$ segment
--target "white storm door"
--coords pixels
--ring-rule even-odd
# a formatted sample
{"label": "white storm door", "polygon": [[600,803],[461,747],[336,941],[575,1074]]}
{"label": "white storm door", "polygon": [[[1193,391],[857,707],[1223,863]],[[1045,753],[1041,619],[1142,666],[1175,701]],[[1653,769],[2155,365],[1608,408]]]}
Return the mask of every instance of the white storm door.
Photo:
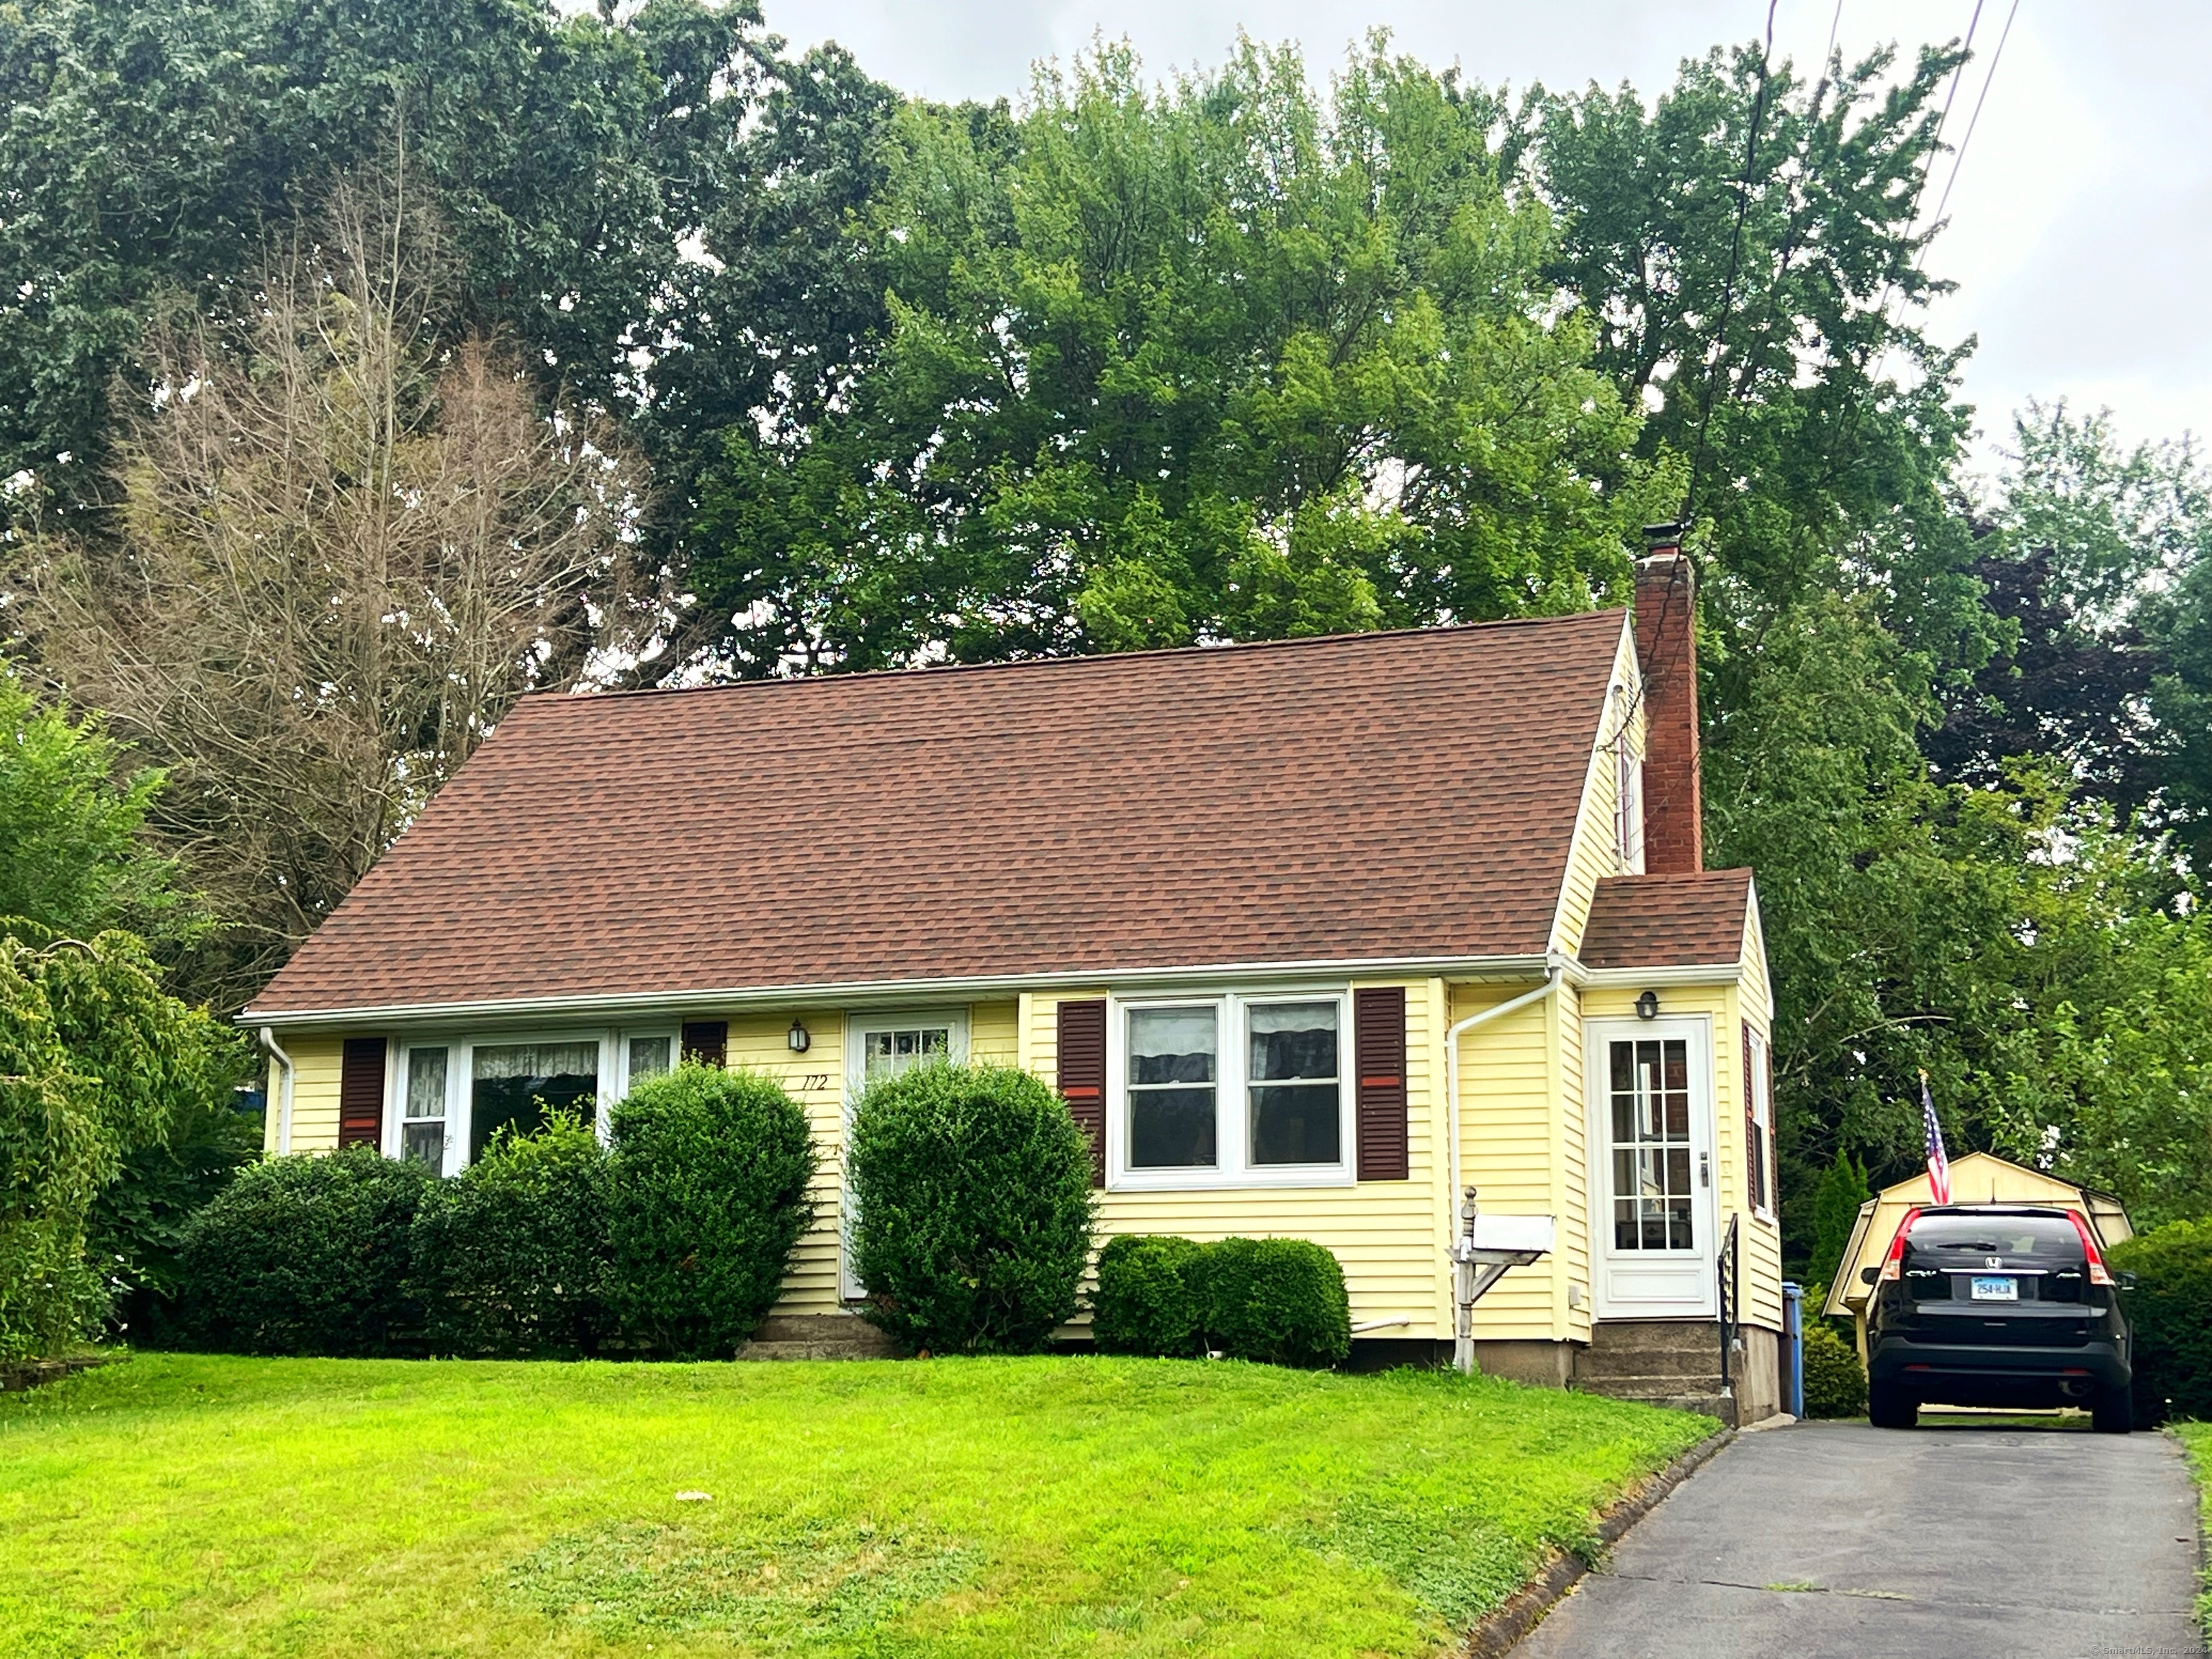
{"label": "white storm door", "polygon": [[1717,1317],[1713,1126],[1710,1027],[1705,1020],[1595,1021],[1587,1027],[1587,1053],[1592,1097],[1591,1133],[1595,1316],[1601,1318]]}
{"label": "white storm door", "polygon": [[854,1208],[843,1150],[849,1147],[854,1107],[869,1081],[935,1061],[964,1062],[968,1055],[968,1022],[965,1010],[946,1010],[929,1012],[851,1016],[846,1032],[847,1082],[843,1139],[840,1158],[839,1280],[841,1297],[848,1303],[863,1299],[867,1293],[852,1263],[850,1226]]}

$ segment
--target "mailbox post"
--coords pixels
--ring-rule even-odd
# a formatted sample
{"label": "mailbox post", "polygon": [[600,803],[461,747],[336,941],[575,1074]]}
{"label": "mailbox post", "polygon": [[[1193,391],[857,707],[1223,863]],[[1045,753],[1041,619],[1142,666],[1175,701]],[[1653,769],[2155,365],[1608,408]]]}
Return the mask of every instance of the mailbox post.
{"label": "mailbox post", "polygon": [[1462,1228],[1453,1249],[1453,1277],[1455,1307],[1454,1365],[1462,1374],[1473,1375],[1475,1370],[1472,1329],[1473,1306],[1510,1267],[1532,1264],[1553,1250],[1555,1233],[1555,1218],[1549,1216],[1485,1216],[1480,1212],[1475,1186],[1466,1187],[1461,1208]]}

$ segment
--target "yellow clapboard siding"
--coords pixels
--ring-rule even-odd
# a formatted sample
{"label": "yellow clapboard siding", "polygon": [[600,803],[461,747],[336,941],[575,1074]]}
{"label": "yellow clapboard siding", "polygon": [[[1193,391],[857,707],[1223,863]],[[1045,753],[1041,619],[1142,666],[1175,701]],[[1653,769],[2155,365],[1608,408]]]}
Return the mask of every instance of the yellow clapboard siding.
{"label": "yellow clapboard siding", "polygon": [[[278,1042],[294,1061],[295,1072],[290,1150],[295,1153],[334,1151],[338,1143],[343,1038],[304,1035],[286,1038],[280,1033]],[[270,1061],[268,1083],[270,1105],[264,1118],[264,1148],[273,1154],[277,1150],[281,1125],[281,1070]]]}
{"label": "yellow clapboard siding", "polygon": [[1008,1000],[973,1005],[970,1011],[969,1057],[975,1060],[1000,1066],[1015,1066],[1020,1063],[1018,1037],[1018,1002]]}
{"label": "yellow clapboard siding", "polygon": [[[1626,739],[1633,754],[1643,754],[1645,714],[1640,699],[1629,700],[1624,696],[1610,699],[1591,754],[1552,936],[1551,951],[1568,956],[1578,952],[1599,879],[1628,872],[1620,856],[1616,823],[1619,780],[1614,746],[1625,703],[1627,728]],[[1632,637],[1625,625],[1611,684],[1623,690],[1639,683]]]}

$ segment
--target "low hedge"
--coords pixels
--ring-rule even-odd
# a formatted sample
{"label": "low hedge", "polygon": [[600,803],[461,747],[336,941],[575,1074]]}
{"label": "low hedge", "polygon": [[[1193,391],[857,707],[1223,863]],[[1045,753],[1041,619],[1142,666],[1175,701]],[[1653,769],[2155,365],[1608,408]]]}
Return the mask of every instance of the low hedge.
{"label": "low hedge", "polygon": [[1100,1352],[1173,1357],[1217,1350],[1227,1357],[1287,1365],[1328,1366],[1346,1358],[1352,1345],[1348,1297],[1340,1266],[1327,1249],[1302,1239],[1232,1237],[1204,1245],[1176,1237],[1129,1236],[1113,1239],[1099,1255],[1097,1290],[1093,1300],[1093,1336]]}
{"label": "low hedge", "polygon": [[1868,1387],[1865,1371],[1854,1346],[1842,1338],[1824,1322],[1815,1321],[1807,1326],[1803,1334],[1803,1378],[1805,1415],[1810,1419],[1845,1419],[1864,1415],[1868,1407]]}
{"label": "low hedge", "polygon": [[2123,1306],[2133,1328],[2136,1416],[2139,1424],[2154,1424],[2166,1419],[2212,1419],[2212,1220],[2176,1222],[2113,1246],[2106,1254],[2111,1268],[2136,1275],[2136,1288],[2121,1292]]}
{"label": "low hedge", "polygon": [[252,1354],[363,1356],[408,1351],[416,1340],[422,1312],[409,1290],[412,1224],[435,1178],[415,1164],[386,1158],[372,1147],[355,1147],[325,1155],[301,1154],[272,1158],[246,1167],[185,1226],[179,1248],[176,1338],[188,1346]]}
{"label": "low hedge", "polygon": [[817,1163],[805,1114],[774,1078],[687,1062],[674,1072],[640,1085],[611,1114],[611,1158],[607,1186],[612,1310],[633,1342],[657,1352],[687,1358],[727,1358],[755,1332],[778,1296],[794,1248],[815,1212],[807,1192]]}
{"label": "low hedge", "polygon": [[936,1063],[876,1079],[855,1103],[848,1156],[853,1263],[866,1290],[862,1315],[908,1348],[944,1353],[1034,1352],[1075,1312],[1094,1224],[1091,1145],[1061,1098],[1039,1079],[1014,1067]]}
{"label": "low hedge", "polygon": [[1200,1357],[1206,1350],[1204,1298],[1199,1268],[1203,1247],[1190,1239],[1165,1236],[1122,1235],[1111,1239],[1100,1252],[1097,1266],[1097,1286],[1092,1300],[1092,1335],[1099,1352],[1155,1357]]}
{"label": "low hedge", "polygon": [[432,1352],[472,1357],[569,1357],[597,1352],[613,1325],[607,1302],[611,1261],[608,1196],[609,1157],[592,1127],[575,1115],[556,1114],[534,1134],[498,1133],[479,1159],[457,1177],[430,1188],[412,1223],[410,1290],[424,1310],[424,1338]]}
{"label": "low hedge", "polygon": [[1208,1245],[1201,1258],[1206,1328],[1212,1344],[1227,1357],[1293,1366],[1328,1366],[1348,1357],[1351,1341],[1348,1297],[1340,1266],[1331,1253],[1320,1245],[1299,1238],[1230,1238]]}

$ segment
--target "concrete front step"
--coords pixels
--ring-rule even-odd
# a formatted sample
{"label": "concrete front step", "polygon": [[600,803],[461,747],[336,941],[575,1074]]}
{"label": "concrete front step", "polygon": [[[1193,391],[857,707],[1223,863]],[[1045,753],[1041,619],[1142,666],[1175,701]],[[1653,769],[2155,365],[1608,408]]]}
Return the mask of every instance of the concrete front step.
{"label": "concrete front step", "polygon": [[868,1359],[896,1357],[898,1350],[883,1333],[858,1318],[848,1316],[798,1316],[773,1317],[764,1322],[754,1339],[738,1349],[735,1357],[740,1360],[765,1361]]}
{"label": "concrete front step", "polygon": [[1717,1376],[1700,1380],[1679,1377],[1650,1377],[1609,1379],[1599,1384],[1578,1379],[1575,1390],[1671,1409],[1695,1412],[1716,1417],[1733,1425],[1736,1419],[1736,1402],[1733,1396],[1720,1393]]}
{"label": "concrete front step", "polygon": [[1631,1377],[1653,1376],[1717,1376],[1720,1364],[1717,1338],[1691,1350],[1634,1348],[1620,1349],[1590,1348],[1576,1354],[1575,1374],[1577,1378]]}

